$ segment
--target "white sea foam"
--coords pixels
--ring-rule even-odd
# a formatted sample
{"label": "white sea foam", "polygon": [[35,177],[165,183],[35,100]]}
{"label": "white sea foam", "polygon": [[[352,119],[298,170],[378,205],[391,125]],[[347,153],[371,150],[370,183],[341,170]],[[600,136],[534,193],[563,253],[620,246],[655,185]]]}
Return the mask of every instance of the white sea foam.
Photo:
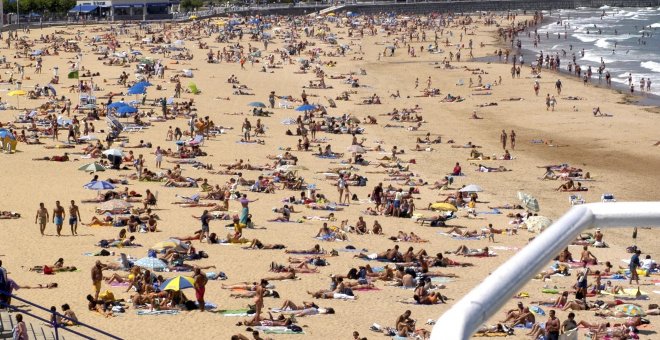
{"label": "white sea foam", "polygon": [[594,45],[601,48],[609,49],[609,48],[614,45],[606,41],[608,40],[604,38],[603,38],[596,40],[596,41]]}
{"label": "white sea foam", "polygon": [[652,61],[644,61],[646,62],[641,62],[640,66],[649,70],[660,73],[660,63]]}

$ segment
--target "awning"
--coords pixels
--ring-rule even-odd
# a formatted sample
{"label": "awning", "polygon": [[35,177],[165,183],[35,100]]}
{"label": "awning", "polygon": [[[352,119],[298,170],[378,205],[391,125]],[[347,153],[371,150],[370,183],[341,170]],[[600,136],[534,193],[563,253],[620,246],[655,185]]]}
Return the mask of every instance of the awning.
{"label": "awning", "polygon": [[169,6],[172,4],[168,3],[148,3],[147,6],[150,7],[158,7]]}
{"label": "awning", "polygon": [[93,11],[97,9],[99,7],[95,5],[78,5],[74,7],[68,12],[79,13],[88,13]]}

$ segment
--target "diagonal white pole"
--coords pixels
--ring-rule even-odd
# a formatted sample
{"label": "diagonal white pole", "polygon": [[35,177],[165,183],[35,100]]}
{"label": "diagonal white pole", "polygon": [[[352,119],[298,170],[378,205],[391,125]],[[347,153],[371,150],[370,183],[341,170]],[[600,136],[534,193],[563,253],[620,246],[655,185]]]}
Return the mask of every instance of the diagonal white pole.
{"label": "diagonal white pole", "polygon": [[576,238],[579,233],[588,228],[606,228],[642,226],[660,227],[660,202],[624,202],[619,203],[594,203],[576,206],[554,223],[514,256],[498,268],[439,318],[432,331],[431,340],[468,340],[475,331],[493,315],[556,255]]}

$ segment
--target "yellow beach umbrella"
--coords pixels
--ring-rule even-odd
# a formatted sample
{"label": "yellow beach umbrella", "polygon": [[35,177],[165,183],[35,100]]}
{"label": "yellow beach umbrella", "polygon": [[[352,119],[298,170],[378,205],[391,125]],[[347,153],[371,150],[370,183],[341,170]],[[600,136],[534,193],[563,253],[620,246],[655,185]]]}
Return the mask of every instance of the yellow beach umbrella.
{"label": "yellow beach umbrella", "polygon": [[192,288],[194,287],[194,282],[193,278],[185,276],[176,276],[175,278],[169,279],[162,284],[159,288],[163,291],[168,290],[179,291],[183,289]]}
{"label": "yellow beach umbrella", "polygon": [[[23,96],[27,94],[24,90],[13,90],[8,93],[9,96]],[[18,98],[17,99],[17,108],[21,109],[20,108],[20,104]]]}
{"label": "yellow beach umbrella", "polygon": [[450,203],[441,202],[437,202],[432,204],[431,204],[430,208],[435,210],[448,211],[452,211],[456,212],[457,210],[456,206]]}

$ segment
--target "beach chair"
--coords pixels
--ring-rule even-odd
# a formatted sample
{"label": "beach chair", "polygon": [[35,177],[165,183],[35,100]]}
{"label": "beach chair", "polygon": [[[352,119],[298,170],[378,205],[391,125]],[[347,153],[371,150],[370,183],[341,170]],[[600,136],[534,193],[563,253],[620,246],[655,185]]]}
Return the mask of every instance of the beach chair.
{"label": "beach chair", "polygon": [[605,203],[606,202],[615,202],[617,201],[614,195],[610,193],[604,193],[601,197],[601,202]]}
{"label": "beach chair", "polygon": [[290,102],[286,101],[281,101],[278,103],[278,107],[280,108],[289,109],[293,109],[294,107]]}
{"label": "beach chair", "polygon": [[571,206],[576,205],[584,204],[585,202],[585,200],[580,196],[582,195],[575,195],[575,194],[569,196],[569,201],[571,205]]}
{"label": "beach chair", "polygon": [[185,140],[184,145],[189,146],[197,146],[202,145],[204,140],[204,136],[199,134],[192,139],[193,140],[186,141]]}

